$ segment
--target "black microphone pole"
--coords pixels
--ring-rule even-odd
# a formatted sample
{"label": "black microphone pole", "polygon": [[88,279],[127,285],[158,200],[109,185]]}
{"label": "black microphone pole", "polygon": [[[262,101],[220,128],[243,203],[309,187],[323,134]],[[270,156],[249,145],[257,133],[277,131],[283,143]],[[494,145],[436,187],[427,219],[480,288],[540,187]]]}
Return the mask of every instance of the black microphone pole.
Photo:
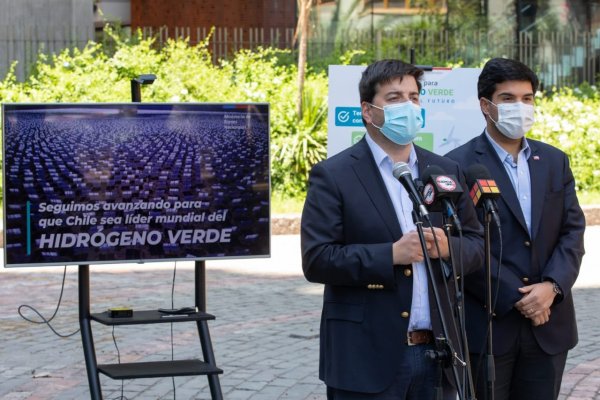
{"label": "black microphone pole", "polygon": [[[448,247],[451,266],[452,279],[455,291],[455,295],[456,313],[459,325],[457,334],[459,337],[459,349],[463,360],[459,360],[464,368],[464,373],[462,379],[462,383],[464,399],[475,400],[475,392],[471,369],[471,363],[468,342],[466,334],[466,330],[464,310],[464,297],[463,290],[459,287],[456,272],[456,267],[460,264],[457,263],[453,248],[451,244],[451,236],[453,224],[449,217],[443,212],[443,226],[449,245]],[[462,231],[456,227],[459,232],[459,236],[462,240]],[[462,243],[459,243],[460,248],[459,253],[462,251]],[[462,255],[459,254],[459,259],[462,261]],[[461,264],[461,277],[463,276],[462,271],[462,264]],[[458,398],[463,399],[463,397]]]}
{"label": "black microphone pole", "polygon": [[[441,324],[443,337],[439,338],[435,338],[437,350],[427,350],[426,355],[433,360],[438,362],[440,375],[443,373],[443,367],[451,367],[454,379],[460,399],[463,399],[463,389],[456,366],[453,360],[456,356],[450,339],[448,325],[444,315],[439,292],[428,251],[422,224],[425,219],[431,227],[432,226],[427,209],[424,204],[422,193],[416,187],[415,183],[412,178],[408,165],[403,162],[399,162],[393,165],[393,176],[398,179],[409,195],[413,204],[412,218],[417,230],[424,257],[424,262],[426,266],[438,312],[438,316]],[[436,399],[442,400],[443,396],[443,391],[441,385],[436,390]],[[441,280],[447,279],[442,269],[441,274]],[[440,257],[440,263],[443,268],[443,262]]]}
{"label": "black microphone pole", "polygon": [[[459,354],[462,359],[455,357],[463,368],[462,383],[464,397],[460,400],[467,399],[471,400],[475,398],[475,392],[471,369],[471,362],[467,337],[464,310],[464,279],[459,287],[457,275],[463,276],[462,259],[462,226],[452,199],[457,198],[459,193],[463,192],[457,179],[452,175],[447,175],[443,169],[436,165],[431,165],[424,170],[423,174],[427,182],[427,186],[423,186],[423,195],[425,203],[432,207],[432,211],[439,208],[442,212],[443,226],[448,242],[449,257],[451,265],[450,272],[447,277],[451,274],[455,295],[455,317],[453,326],[458,339]],[[459,256],[457,261],[451,239],[453,228],[458,232],[459,242]]]}
{"label": "black microphone pole", "polygon": [[484,244],[485,264],[486,286],[486,296],[487,326],[486,349],[485,362],[486,360],[486,395],[487,395],[485,400],[494,400],[495,363],[493,353],[493,343],[492,320],[493,316],[492,303],[492,298],[491,259],[491,243],[490,226],[493,214],[484,208]]}
{"label": "black microphone pole", "polygon": [[[424,257],[424,262],[428,272],[429,280],[433,291],[445,341],[445,346],[448,349],[433,351],[426,351],[430,358],[439,362],[441,367],[445,363],[451,366],[455,382],[457,383],[457,387],[459,398],[463,399],[459,375],[452,360],[454,353],[451,347],[448,339],[450,338],[447,323],[443,311],[439,291],[437,287],[432,265],[427,249],[426,241],[423,230],[423,222],[419,215],[419,208],[417,204],[414,205],[412,213],[414,223],[417,229],[418,234]],[[442,400],[442,387],[436,393],[436,400]],[[436,343],[440,338],[436,338]]]}
{"label": "black microphone pole", "polygon": [[[447,266],[441,260],[443,270],[447,278],[451,277],[455,293],[455,317],[453,327],[458,339],[459,356],[455,357],[462,366],[463,375],[460,383],[464,397],[458,397],[462,400],[466,399],[471,400],[475,399],[475,392],[471,369],[470,355],[466,333],[464,310],[464,297],[462,288],[458,285],[457,270],[461,271],[459,276],[463,276],[462,261],[462,227],[453,202],[451,198],[455,189],[451,183],[455,183],[452,176],[447,176],[441,167],[434,165],[426,168],[423,174],[427,179],[428,183],[427,187],[420,181],[414,180],[418,190],[423,193],[424,202],[435,210],[438,206],[442,212],[443,228],[449,244],[448,248],[451,268],[443,268]],[[457,262],[451,240],[453,227],[458,232],[459,240],[459,261]],[[446,290],[449,303],[451,304],[448,291]],[[443,182],[450,183],[443,186]],[[438,178],[444,178],[440,182]],[[442,190],[447,190],[443,194]]]}
{"label": "black microphone pole", "polygon": [[485,374],[486,390],[484,391],[485,396],[485,400],[494,400],[495,364],[493,352],[493,315],[491,265],[491,237],[490,226],[493,219],[500,230],[500,220],[495,202],[495,198],[500,197],[500,190],[485,166],[480,164],[472,164],[467,170],[467,180],[470,188],[470,196],[475,206],[483,208],[484,243],[486,294],[485,302],[487,322],[486,351],[484,358],[485,364],[484,370]]}

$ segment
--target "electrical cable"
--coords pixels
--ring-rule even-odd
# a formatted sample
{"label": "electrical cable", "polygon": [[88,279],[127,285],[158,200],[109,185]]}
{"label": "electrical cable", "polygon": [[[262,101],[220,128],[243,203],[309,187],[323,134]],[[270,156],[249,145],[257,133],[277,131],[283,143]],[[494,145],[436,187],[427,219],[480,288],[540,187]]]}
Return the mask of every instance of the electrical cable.
{"label": "electrical cable", "polygon": [[[434,227],[431,221],[429,219],[427,222],[427,228],[430,229],[433,236],[434,244],[443,269],[443,262],[441,256],[441,252],[437,238],[435,234]],[[446,300],[448,304],[452,304],[450,298],[450,291],[446,277],[444,271],[442,271],[443,282],[444,292],[446,296]],[[456,381],[458,396],[460,399],[464,398],[462,390],[458,381],[458,375],[455,376]],[[458,334],[458,329],[456,323],[455,318],[451,318],[451,321],[454,332]],[[459,340],[459,352],[464,359],[464,353],[462,344]],[[450,349],[455,351],[452,347],[452,342],[450,337],[447,337],[446,340],[450,347]],[[451,244],[448,238],[448,246],[452,245]],[[441,317],[442,310],[440,308],[439,312]],[[449,332],[450,327],[447,326],[446,329]],[[432,282],[433,280],[433,276],[431,276]],[[453,357],[452,353],[450,356]]]}
{"label": "electrical cable", "polygon": [[[503,245],[501,227],[497,226],[498,230],[499,244],[499,255],[497,265],[497,276],[495,289],[494,299],[492,303],[492,316],[495,309],[497,303],[499,292],[501,270],[503,249]],[[475,384],[477,384],[478,377],[478,373],[482,365],[483,359],[485,357],[479,357],[479,359],[475,370],[476,372],[474,380]],[[484,354],[487,344],[488,343],[484,342],[479,354]],[[486,332],[485,337],[489,337],[489,327],[490,325],[488,320]]]}
{"label": "electrical cable", "polygon": [[[171,309],[174,309],[174,298],[175,286],[177,266],[177,262],[174,262],[173,276],[172,280],[171,297]],[[173,326],[173,322],[171,322],[170,325],[171,352],[172,362],[174,359],[174,343]],[[171,378],[172,382],[174,395],[174,399],[176,399],[176,395],[175,378],[173,375]]]}
{"label": "electrical cable", "polygon": [[[54,319],[57,314],[61,304],[64,291],[66,276],[67,266],[64,266],[64,268],[59,298],[54,312],[50,318],[46,319],[35,307],[25,304],[20,305],[17,310],[20,317],[29,322],[36,324],[46,324],[53,333],[57,336],[63,338],[67,338],[72,336],[80,332],[80,329],[77,330],[68,334],[61,334],[49,323]],[[41,321],[34,320],[27,317],[23,314],[22,309],[29,309],[40,317]]]}
{"label": "electrical cable", "polygon": [[[117,343],[115,335],[115,327],[113,324],[112,328],[112,332],[111,332],[114,345],[116,349],[117,355],[117,361],[119,365],[121,363],[120,352]],[[121,380],[121,395],[116,399],[123,400],[128,400],[128,399],[124,394],[124,380]]]}
{"label": "electrical cable", "polygon": [[501,269],[502,257],[503,249],[502,234],[501,229],[498,225],[499,249],[499,253],[497,269],[497,275],[496,290],[494,298],[494,300],[492,303],[492,311],[494,311],[496,306],[499,292]]}

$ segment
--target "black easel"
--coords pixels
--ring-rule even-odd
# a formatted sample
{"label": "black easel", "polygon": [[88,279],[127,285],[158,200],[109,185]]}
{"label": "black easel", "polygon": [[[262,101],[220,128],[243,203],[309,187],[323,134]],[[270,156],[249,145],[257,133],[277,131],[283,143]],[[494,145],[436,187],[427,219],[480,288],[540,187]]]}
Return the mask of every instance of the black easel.
{"label": "black easel", "polygon": [[[195,261],[195,304],[199,311],[197,313],[181,315],[173,318],[163,319],[157,310],[134,311],[133,317],[121,318],[111,318],[107,312],[95,314],[90,314],[89,265],[79,265],[79,318],[84,355],[90,391],[90,399],[95,400],[102,400],[102,394],[99,373],[102,373],[113,379],[123,379],[152,378],[174,376],[207,375],[212,399],[217,400],[223,400],[218,374],[223,373],[221,369],[217,368],[208,327],[207,321],[216,318],[206,312],[205,261]],[[129,325],[196,321],[204,360],[182,360],[98,365],[97,362],[91,326],[91,320],[107,325]]]}

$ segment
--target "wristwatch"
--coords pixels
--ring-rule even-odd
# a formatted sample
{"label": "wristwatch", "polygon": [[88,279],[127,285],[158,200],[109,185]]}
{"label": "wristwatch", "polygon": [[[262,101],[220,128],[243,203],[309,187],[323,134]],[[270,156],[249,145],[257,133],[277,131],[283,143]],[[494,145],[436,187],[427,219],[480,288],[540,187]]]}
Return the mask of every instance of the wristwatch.
{"label": "wristwatch", "polygon": [[562,296],[562,291],[560,287],[555,281],[551,281],[551,282],[553,286],[553,292],[557,295]]}

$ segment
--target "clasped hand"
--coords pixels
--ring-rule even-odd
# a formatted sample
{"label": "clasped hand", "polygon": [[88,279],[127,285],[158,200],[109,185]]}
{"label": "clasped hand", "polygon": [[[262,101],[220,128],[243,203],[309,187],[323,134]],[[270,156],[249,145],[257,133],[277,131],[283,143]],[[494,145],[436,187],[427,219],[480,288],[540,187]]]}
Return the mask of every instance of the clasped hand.
{"label": "clasped hand", "polygon": [[550,308],[556,295],[553,290],[553,284],[550,282],[544,282],[540,283],[532,284],[518,289],[523,296],[515,305],[515,308],[520,311],[522,315],[531,320],[531,323],[535,326],[539,326],[548,322],[550,317],[551,312]]}
{"label": "clasped hand", "polygon": [[[393,261],[395,265],[405,265],[424,261],[424,255],[417,230],[406,233],[397,241],[393,245]],[[441,228],[433,227],[433,234],[431,229],[424,229],[424,235],[427,251],[430,258],[446,258],[449,256],[448,241],[444,232]],[[434,233],[439,247],[439,253],[434,241]]]}

